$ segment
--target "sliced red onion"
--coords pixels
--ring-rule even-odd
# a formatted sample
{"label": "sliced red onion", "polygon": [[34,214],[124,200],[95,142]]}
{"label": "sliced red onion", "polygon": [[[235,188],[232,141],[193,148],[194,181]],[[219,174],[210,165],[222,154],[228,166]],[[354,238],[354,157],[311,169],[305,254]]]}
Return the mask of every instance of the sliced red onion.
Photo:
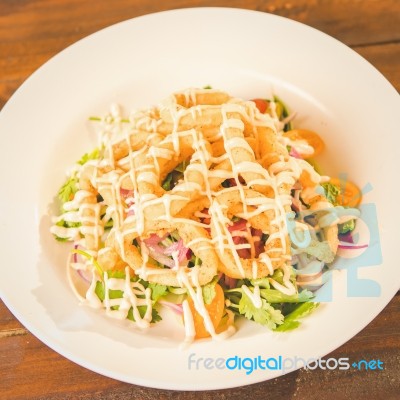
{"label": "sliced red onion", "polygon": [[303,158],[299,152],[292,146],[290,150],[289,155],[293,157],[298,159],[302,159]]}
{"label": "sliced red onion", "polygon": [[77,272],[80,277],[85,281],[88,283],[91,283],[91,276],[90,279],[87,275],[87,271],[81,270],[83,269],[78,269]]}
{"label": "sliced red onion", "polygon": [[367,248],[368,246],[368,244],[362,245],[350,245],[346,244],[346,245],[339,244],[338,247],[338,248],[343,249],[347,249],[351,250]]}
{"label": "sliced red onion", "polygon": [[174,260],[163,254],[158,250],[156,250],[150,246],[148,246],[149,252],[150,257],[151,257],[156,261],[170,268],[173,268],[175,265]]}
{"label": "sliced red onion", "polygon": [[168,301],[163,300],[159,300],[158,303],[171,309],[181,315],[182,313],[183,315],[183,309],[182,305],[173,303]]}
{"label": "sliced red onion", "polygon": [[[92,282],[91,281],[91,272],[90,275],[89,277],[89,272],[84,270],[85,269],[76,269],[74,268],[77,273],[82,279],[88,283]],[[84,263],[86,262],[81,260],[78,253],[73,253],[73,263],[75,264],[79,264],[81,263],[87,265]],[[81,249],[85,251],[87,250],[78,244],[74,244],[74,250]]]}
{"label": "sliced red onion", "polygon": [[[73,253],[73,261],[74,263],[78,263],[78,256],[77,258],[78,254],[77,253]],[[75,250],[77,250],[79,246],[78,244],[75,244],[74,247]]]}
{"label": "sliced red onion", "polygon": [[351,231],[344,234],[340,234],[339,237],[340,241],[346,243],[354,244],[354,240],[352,234],[352,232]]}
{"label": "sliced red onion", "polygon": [[134,208],[129,208],[127,215],[128,216],[130,216],[135,215],[135,211]]}
{"label": "sliced red onion", "polygon": [[181,238],[177,242],[173,242],[171,245],[164,248],[164,254],[171,256],[174,252],[179,252],[183,246],[183,242]]}
{"label": "sliced red onion", "polygon": [[177,240],[179,241],[173,243],[169,246],[164,249],[164,254],[170,256],[175,252],[178,252],[178,261],[181,262],[187,259],[187,255],[189,250],[187,247],[185,247],[182,239]]}

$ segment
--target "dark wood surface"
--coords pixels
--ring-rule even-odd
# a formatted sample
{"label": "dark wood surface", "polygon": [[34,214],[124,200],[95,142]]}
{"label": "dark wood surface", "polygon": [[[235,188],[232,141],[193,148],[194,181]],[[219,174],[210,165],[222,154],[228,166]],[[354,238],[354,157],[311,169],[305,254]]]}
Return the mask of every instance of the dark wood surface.
{"label": "dark wood surface", "polygon": [[[56,53],[83,37],[111,24],[137,16],[168,9],[203,6],[231,6],[269,12],[303,22],[333,36],[351,47],[376,67],[399,92],[400,88],[400,0],[301,0],[297,1],[273,0],[268,1],[242,0],[221,1],[169,0],[159,2],[147,0],[35,0],[0,0],[0,109],[28,76]],[[22,326],[0,301],[0,399],[9,399],[223,399],[396,399],[400,398],[400,296],[396,295],[377,318],[351,340],[332,353],[330,357],[348,357],[352,359],[380,359],[384,364],[384,371],[329,371],[317,369],[313,371],[299,370],[274,380],[239,388],[209,392],[180,392],[150,389],[119,382],[99,375],[76,365],[49,349]]]}

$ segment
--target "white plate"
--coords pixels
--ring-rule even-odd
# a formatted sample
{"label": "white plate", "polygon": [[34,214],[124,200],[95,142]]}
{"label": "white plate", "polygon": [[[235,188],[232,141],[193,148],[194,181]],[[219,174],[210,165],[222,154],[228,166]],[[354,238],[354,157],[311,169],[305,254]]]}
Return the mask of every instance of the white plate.
{"label": "white plate", "polygon": [[[0,129],[2,137],[0,217],[2,252],[1,275],[1,296],[13,313],[31,332],[56,351],[77,363],[101,374],[131,383],[158,388],[202,390],[232,387],[262,381],[281,375],[281,370],[258,370],[248,374],[245,370],[207,369],[201,358],[258,357],[295,357],[306,359],[324,356],[354,336],[382,310],[399,288],[398,255],[398,175],[400,155],[399,116],[400,101],[397,92],[370,64],[344,45],[320,32],[290,20],[262,13],[233,9],[203,8],[170,11],[129,20],[103,30],[69,47],[43,66],[26,81],[9,101],[0,114]],[[48,231],[49,225],[48,209],[68,167],[95,143],[87,128],[87,116],[103,113],[111,102],[121,103],[129,109],[154,104],[174,90],[205,85],[223,89],[236,96],[251,98],[276,93],[300,113],[296,125],[316,130],[324,137],[328,147],[321,162],[328,174],[346,173],[361,186],[371,184],[374,189],[364,195],[364,202],[376,206],[383,263],[379,259],[379,248],[375,245],[364,264],[354,261],[358,276],[371,281],[360,295],[347,293],[347,270],[341,270],[333,279],[333,299],[307,318],[300,329],[286,334],[274,334],[252,323],[243,324],[236,335],[223,342],[199,342],[183,352],[177,349],[181,336],[177,325],[169,330],[162,324],[145,335],[78,305],[65,280],[65,247],[54,242]],[[369,232],[376,242],[377,228],[369,227]]]}

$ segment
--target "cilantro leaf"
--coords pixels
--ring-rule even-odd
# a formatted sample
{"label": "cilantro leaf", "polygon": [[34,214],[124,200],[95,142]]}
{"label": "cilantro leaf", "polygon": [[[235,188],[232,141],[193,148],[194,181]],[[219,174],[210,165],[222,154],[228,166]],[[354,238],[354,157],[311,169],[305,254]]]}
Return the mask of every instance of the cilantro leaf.
{"label": "cilantro leaf", "polygon": [[155,302],[159,300],[159,299],[167,294],[167,286],[155,283],[149,283],[148,287],[151,289],[151,297],[153,302]]}
{"label": "cilantro leaf", "polygon": [[239,306],[238,310],[240,314],[244,315],[248,319],[253,320],[256,322],[266,326],[271,329],[275,329],[277,325],[283,324],[284,317],[280,310],[275,309],[263,298],[261,299],[262,303],[260,308],[255,307],[253,303],[249,297],[243,292],[242,296],[239,302]]}
{"label": "cilantro leaf", "polygon": [[266,277],[262,278],[254,279],[250,280],[250,284],[253,286],[257,285],[261,288],[265,288],[269,289],[270,287],[270,283],[268,277]]}
{"label": "cilantro leaf", "polygon": [[[78,183],[78,179],[75,171],[66,181],[62,186],[58,192],[58,196],[62,203],[64,203],[72,200],[75,194],[79,190]],[[77,161],[77,164],[82,166],[83,165],[90,160],[98,159],[100,156],[100,150],[96,147],[91,153],[87,153],[82,156],[80,160]]]}
{"label": "cilantro leaf", "polygon": [[61,201],[63,203],[67,202],[72,200],[75,194],[78,190],[78,179],[74,176],[72,176],[63,184],[58,193],[58,197]]}
{"label": "cilantro leaf", "polygon": [[292,330],[296,328],[300,325],[299,319],[303,318],[308,315],[316,309],[319,305],[319,303],[311,302],[307,302],[301,304],[295,308],[292,312],[285,316],[283,324],[282,324],[274,330],[281,332]]}

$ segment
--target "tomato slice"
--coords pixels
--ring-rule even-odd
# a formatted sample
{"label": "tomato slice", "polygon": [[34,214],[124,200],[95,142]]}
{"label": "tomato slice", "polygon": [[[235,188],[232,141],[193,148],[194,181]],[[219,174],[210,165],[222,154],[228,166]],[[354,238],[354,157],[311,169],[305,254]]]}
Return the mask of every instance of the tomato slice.
{"label": "tomato slice", "polygon": [[[319,135],[313,131],[302,129],[294,129],[283,133],[283,136],[288,138],[293,142],[299,142],[299,147],[296,147],[296,151],[304,158],[314,157],[318,155],[322,152],[325,147],[325,145],[323,141]],[[311,154],[307,151],[302,152],[301,146],[301,142],[305,142],[305,143],[313,148],[313,153]]]}
{"label": "tomato slice", "polygon": [[269,102],[267,100],[258,98],[257,99],[253,99],[250,101],[253,101],[256,105],[256,106],[260,112],[264,114],[267,110],[269,106]]}
{"label": "tomato slice", "polygon": [[339,188],[340,188],[341,193],[337,196],[336,200],[338,204],[347,207],[357,207],[360,203],[362,199],[362,193],[358,186],[351,182],[345,179],[335,178],[331,178],[330,181],[331,183]]}
{"label": "tomato slice", "polygon": [[[215,284],[215,289],[216,293],[211,303],[209,304],[205,304],[205,308],[209,314],[214,327],[216,330],[224,314],[225,302],[224,293],[222,288],[219,284]],[[205,327],[203,318],[196,310],[192,299],[188,297],[188,301],[193,317],[194,325],[196,333],[195,338],[197,339],[202,338],[206,338],[211,336]]]}

